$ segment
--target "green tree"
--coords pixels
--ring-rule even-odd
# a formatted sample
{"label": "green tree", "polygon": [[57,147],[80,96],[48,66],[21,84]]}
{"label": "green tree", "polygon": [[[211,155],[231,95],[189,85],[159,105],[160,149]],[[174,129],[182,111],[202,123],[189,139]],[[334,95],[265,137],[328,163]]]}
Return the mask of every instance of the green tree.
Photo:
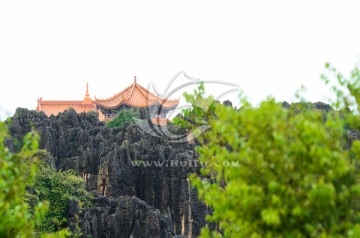
{"label": "green tree", "polygon": [[[25,144],[24,145],[19,153],[11,153],[5,146],[5,139],[7,135],[7,130],[4,123],[0,123],[0,174],[1,172],[0,181],[0,237],[14,237],[19,234],[28,235],[33,232],[35,223],[33,222],[29,222],[31,215],[28,211],[28,204],[23,203],[23,197],[25,193],[26,185],[25,181],[31,182],[35,175],[35,168],[32,164],[27,168],[19,165],[26,159],[37,146],[37,140],[35,135],[29,135],[24,139]],[[38,208],[42,208],[42,204],[40,204]],[[25,173],[27,169],[29,173]]]}
{"label": "green tree", "polygon": [[124,109],[119,112],[113,119],[106,124],[107,127],[111,128],[120,127],[124,125],[125,123],[130,122],[132,121],[134,117],[140,119],[140,114],[139,110],[130,108],[132,109]]}
{"label": "green tree", "polygon": [[[357,167],[360,157],[360,141],[354,141],[349,150],[343,148],[343,143],[346,126],[360,130],[360,118],[352,113],[341,114],[336,111],[328,112],[325,122],[322,112],[305,108],[295,113],[282,107],[282,105],[271,98],[263,102],[257,107],[252,106],[245,98],[241,97],[242,108],[238,110],[215,103],[213,107],[213,113],[206,115],[206,122],[211,128],[199,138],[202,145],[196,148],[200,159],[205,165],[201,170],[201,175],[192,175],[191,182],[197,188],[200,199],[213,209],[213,213],[206,218],[217,225],[216,231],[204,227],[200,237],[360,237],[359,194],[360,196],[359,173]],[[348,106],[352,103],[358,107],[360,103],[360,75],[353,72],[350,80],[337,76],[338,83],[348,89],[348,93],[334,90],[340,98],[339,100],[348,99],[342,104]],[[186,97],[190,103],[196,104],[202,93]],[[193,115],[204,119],[204,113],[192,110]],[[323,79],[330,80],[325,75]]]}
{"label": "green tree", "polygon": [[[84,206],[89,206],[91,197],[90,193],[86,189],[85,184],[82,178],[76,175],[75,171],[71,170],[63,171],[57,171],[50,165],[44,162],[44,158],[50,157],[48,152],[40,150],[34,156],[43,160],[39,162],[39,173],[36,174],[32,188],[28,194],[28,199],[31,205],[36,204],[42,201],[47,201],[49,204],[49,210],[37,225],[36,230],[40,232],[55,232],[67,227],[70,216],[69,209],[69,202],[76,202],[81,210]],[[75,224],[71,224],[75,227],[77,226],[76,221]],[[76,231],[73,235],[75,235]]]}
{"label": "green tree", "polygon": [[55,237],[59,238],[64,237],[68,237],[71,235],[66,228],[54,233],[50,233],[38,232],[37,227],[44,221],[45,215],[48,211],[49,203],[46,201],[37,201],[29,204],[27,189],[35,184],[36,176],[39,171],[37,159],[33,154],[37,151],[39,138],[34,132],[28,133],[22,141],[22,146],[20,151],[16,153],[12,153],[5,145],[5,141],[10,139],[7,133],[7,126],[2,122],[0,122],[0,237]]}
{"label": "green tree", "polygon": [[[30,159],[34,152],[38,146],[38,137],[36,134],[32,133],[27,134],[24,138],[20,152],[16,153],[12,153],[5,145],[5,141],[7,137],[7,129],[4,123],[0,122],[0,237],[34,237],[40,235],[35,232],[35,227],[43,218],[47,210],[47,204],[40,202],[34,205],[33,214],[29,211],[29,204],[25,201],[26,189],[29,186],[33,184],[37,169],[36,163],[32,163]],[[56,234],[43,234],[43,236],[50,237],[52,236],[63,237],[70,234],[65,230],[63,230]]]}
{"label": "green tree", "polygon": [[214,116],[215,105],[220,103],[215,101],[214,97],[212,96],[205,97],[205,88],[203,83],[200,83],[197,89],[192,92],[194,93],[189,93],[185,92],[184,97],[187,102],[191,103],[191,107],[186,109],[182,110],[182,114],[177,116],[173,120],[174,124],[181,127],[191,131],[195,138],[198,138],[204,131],[210,127],[208,120]]}

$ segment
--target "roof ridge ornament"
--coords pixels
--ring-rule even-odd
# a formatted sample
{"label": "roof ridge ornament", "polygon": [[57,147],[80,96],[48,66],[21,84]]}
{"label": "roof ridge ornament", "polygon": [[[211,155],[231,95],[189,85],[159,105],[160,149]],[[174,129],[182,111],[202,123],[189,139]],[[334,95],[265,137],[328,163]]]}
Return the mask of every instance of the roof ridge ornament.
{"label": "roof ridge ornament", "polygon": [[89,92],[88,85],[88,81],[86,84],[86,89],[85,98],[89,98]]}
{"label": "roof ridge ornament", "polygon": [[88,81],[86,84],[86,91],[85,96],[82,102],[82,104],[90,104],[92,103],[92,99],[91,99],[89,94]]}
{"label": "roof ridge ornament", "polygon": [[136,76],[134,76],[134,82],[136,85],[137,81]]}

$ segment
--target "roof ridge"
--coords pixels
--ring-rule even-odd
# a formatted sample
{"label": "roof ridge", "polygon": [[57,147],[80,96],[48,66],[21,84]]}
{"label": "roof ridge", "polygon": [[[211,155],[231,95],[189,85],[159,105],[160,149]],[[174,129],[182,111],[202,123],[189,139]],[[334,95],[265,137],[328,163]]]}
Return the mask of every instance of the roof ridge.
{"label": "roof ridge", "polygon": [[149,96],[148,96],[149,94],[152,95],[150,91],[148,90],[147,90],[140,85],[138,85],[139,91],[145,98],[147,102],[147,105],[151,104],[148,102],[150,101],[154,101],[152,100],[150,100]]}
{"label": "roof ridge", "polygon": [[[157,99],[160,98],[159,96],[151,92],[147,89],[143,87],[140,85],[138,85],[140,89],[140,91],[145,97],[144,92],[145,91],[152,96],[156,97]],[[148,96],[147,97],[148,99]]]}
{"label": "roof ridge", "polygon": [[151,92],[142,86],[140,85],[137,86],[140,88],[140,93],[142,93],[147,99],[148,105],[150,104],[149,101],[150,101],[149,97],[144,95],[144,91],[145,91],[152,96],[156,98],[155,100],[151,100],[152,102],[156,102],[164,106],[163,104],[167,102],[172,103],[176,102],[179,103],[179,99],[170,99],[166,97],[164,98],[160,97],[162,96],[156,95],[157,94]]}
{"label": "roof ridge", "polygon": [[136,80],[135,78],[133,85],[132,83],[132,86],[131,91],[125,100],[126,103],[130,98],[134,92],[135,86],[137,85]]}
{"label": "roof ridge", "polygon": [[134,85],[130,85],[118,93],[113,95],[114,96],[104,99],[100,99],[96,98],[96,101],[101,102],[106,102],[114,99],[120,96],[122,95],[120,94],[125,94],[123,93],[127,91],[125,90],[129,90],[127,89],[131,87]]}
{"label": "roof ridge", "polygon": [[83,101],[81,100],[41,100],[40,103],[80,103]]}

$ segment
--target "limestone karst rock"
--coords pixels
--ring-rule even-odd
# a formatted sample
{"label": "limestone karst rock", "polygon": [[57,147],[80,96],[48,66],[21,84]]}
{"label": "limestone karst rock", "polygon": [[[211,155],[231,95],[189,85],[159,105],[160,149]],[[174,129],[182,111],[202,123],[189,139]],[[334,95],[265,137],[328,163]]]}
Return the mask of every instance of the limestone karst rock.
{"label": "limestone karst rock", "polygon": [[[76,114],[74,110],[68,110],[56,116],[47,117],[42,113],[19,108],[12,119],[10,130],[11,135],[19,140],[29,131],[33,128],[37,130],[41,137],[40,147],[49,151],[54,159],[56,168],[61,170],[74,169],[84,178],[88,190],[96,194],[92,207],[79,214],[79,224],[84,237],[181,237],[181,235],[188,237],[194,237],[200,233],[200,229],[205,225],[205,215],[209,212],[206,206],[197,199],[196,191],[191,187],[187,178],[190,173],[198,171],[198,167],[188,166],[187,161],[196,160],[194,145],[185,143],[179,144],[170,143],[163,139],[154,137],[142,131],[135,124],[129,124],[121,128],[106,128],[103,122],[99,122],[93,112]],[[140,162],[138,161],[159,163],[151,166],[134,166],[132,162]],[[9,143],[8,147],[15,149],[13,144]]]}

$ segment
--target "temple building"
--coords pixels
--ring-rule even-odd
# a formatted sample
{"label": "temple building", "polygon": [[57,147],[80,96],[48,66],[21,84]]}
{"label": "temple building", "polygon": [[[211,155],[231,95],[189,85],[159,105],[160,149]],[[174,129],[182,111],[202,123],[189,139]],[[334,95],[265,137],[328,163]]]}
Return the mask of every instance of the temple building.
{"label": "temple building", "polygon": [[[96,105],[92,99],[90,98],[89,94],[88,83],[86,86],[86,91],[85,96],[83,100],[76,101],[64,100],[43,100],[41,96],[37,101],[37,106],[35,110],[39,112],[42,111],[48,116],[52,115],[56,115],[59,113],[64,111],[69,108],[73,108],[77,113],[93,111],[96,111]],[[102,114],[99,114],[99,119],[103,121],[104,117]]]}
{"label": "temple building", "polygon": [[130,108],[143,109],[146,111],[148,116],[154,124],[166,125],[168,121],[166,117],[167,113],[176,108],[179,103],[179,99],[171,100],[162,98],[150,92],[145,88],[138,84],[134,76],[134,82],[123,90],[111,97],[106,99],[99,99],[95,97],[95,100],[92,100],[89,95],[88,84],[86,86],[86,91],[84,99],[80,101],[73,101],[43,100],[41,96],[37,102],[37,112],[42,111],[48,116],[57,114],[69,108],[73,108],[78,113],[82,112],[97,111],[99,114],[99,120],[108,121],[112,118],[121,110]]}
{"label": "temple building", "polygon": [[125,88],[125,89],[111,97],[106,99],[99,99],[95,98],[96,109],[102,112],[106,120],[110,119],[116,115],[120,110],[130,108],[142,108],[147,109],[150,118],[153,123],[163,125],[167,123],[166,114],[170,111],[177,107],[179,103],[179,99],[173,100],[165,99],[158,96],[150,92],[145,88],[138,84],[135,76],[133,84]]}

